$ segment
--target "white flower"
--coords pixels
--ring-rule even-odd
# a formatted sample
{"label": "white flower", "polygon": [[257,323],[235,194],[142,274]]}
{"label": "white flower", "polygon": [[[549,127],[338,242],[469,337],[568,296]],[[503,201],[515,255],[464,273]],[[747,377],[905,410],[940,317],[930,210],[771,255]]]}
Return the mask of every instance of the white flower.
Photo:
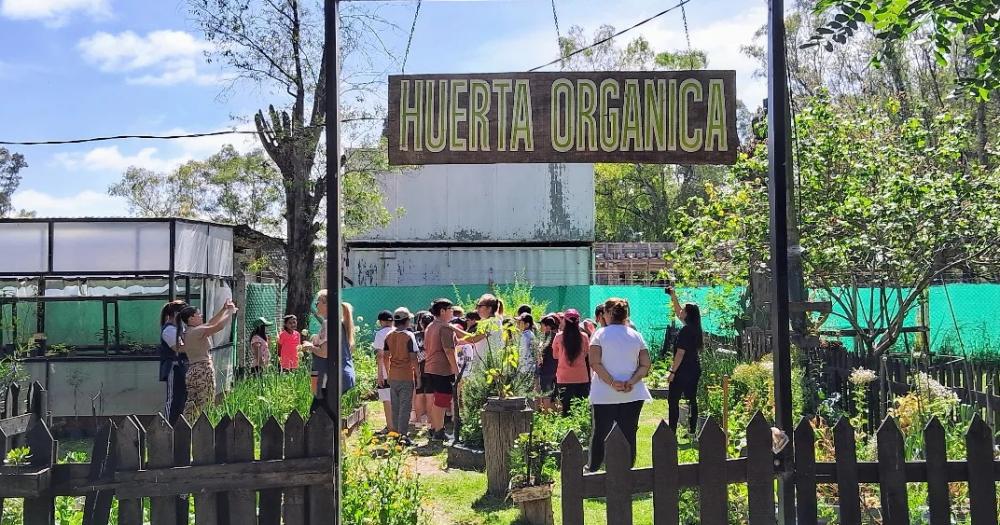
{"label": "white flower", "polygon": [[871,383],[877,380],[877,376],[875,372],[864,367],[860,367],[853,370],[848,381],[857,386],[863,386]]}

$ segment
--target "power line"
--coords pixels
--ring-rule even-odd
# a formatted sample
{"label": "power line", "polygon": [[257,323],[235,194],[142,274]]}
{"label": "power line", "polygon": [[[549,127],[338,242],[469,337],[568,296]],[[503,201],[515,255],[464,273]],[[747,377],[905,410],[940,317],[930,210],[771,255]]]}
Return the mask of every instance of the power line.
{"label": "power line", "polygon": [[[149,134],[125,134],[74,139],[30,141],[0,141],[0,145],[21,146],[60,145],[81,144],[86,143],[133,139],[152,140],[169,140],[230,135],[258,135],[256,130],[221,130],[219,131],[182,134],[167,134],[163,135]],[[383,117],[353,117],[340,120],[342,122],[383,120]],[[318,128],[324,128],[323,124],[316,126],[306,126],[305,129]]]}
{"label": "power line", "polygon": [[556,63],[560,62],[578,54],[605,43],[623,34],[641,26],[659,17],[671,12],[687,4],[692,0],[683,0],[675,5],[649,17],[635,24],[608,37],[565,55],[546,63],[528,70],[528,72],[533,72]]}
{"label": "power line", "polygon": [[562,59],[562,39],[559,24],[556,5],[555,0],[551,0],[552,11],[556,33],[557,39],[557,50],[560,55],[560,59]]}
{"label": "power line", "polygon": [[416,25],[422,2],[422,0],[418,0],[414,16],[412,22],[409,36],[407,42],[403,60],[401,66],[401,73],[405,73],[405,69],[411,47]]}

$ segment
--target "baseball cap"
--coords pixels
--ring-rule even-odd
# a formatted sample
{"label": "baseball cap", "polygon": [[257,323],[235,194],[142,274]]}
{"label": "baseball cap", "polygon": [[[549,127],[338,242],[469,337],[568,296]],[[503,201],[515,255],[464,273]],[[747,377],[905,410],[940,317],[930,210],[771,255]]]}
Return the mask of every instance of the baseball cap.
{"label": "baseball cap", "polygon": [[394,314],[388,310],[383,310],[378,314],[377,319],[380,321],[389,321],[393,320]]}
{"label": "baseball cap", "polygon": [[570,308],[565,311],[564,316],[567,321],[576,322],[580,321],[580,313],[576,309]]}
{"label": "baseball cap", "polygon": [[405,307],[397,308],[393,314],[391,314],[392,319],[396,321],[403,321],[408,320],[412,318],[412,313]]}

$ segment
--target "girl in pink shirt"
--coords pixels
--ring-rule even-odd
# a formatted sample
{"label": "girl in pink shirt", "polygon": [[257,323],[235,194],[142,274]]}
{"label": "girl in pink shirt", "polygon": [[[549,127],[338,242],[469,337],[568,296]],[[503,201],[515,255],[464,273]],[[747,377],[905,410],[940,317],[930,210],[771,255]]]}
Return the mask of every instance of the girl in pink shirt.
{"label": "girl in pink shirt", "polygon": [[297,318],[293,315],[286,315],[283,319],[283,330],[279,333],[278,342],[280,367],[282,371],[287,371],[297,369],[299,365],[299,361],[298,348],[301,343],[301,338],[300,334],[297,330]]}
{"label": "girl in pink shirt", "polygon": [[580,313],[573,308],[565,312],[563,324],[563,331],[556,335],[553,341],[553,357],[557,360],[556,377],[556,384],[564,416],[569,414],[572,400],[577,399],[587,399],[590,392],[591,371],[587,359],[587,354],[590,345],[588,336],[580,327]]}

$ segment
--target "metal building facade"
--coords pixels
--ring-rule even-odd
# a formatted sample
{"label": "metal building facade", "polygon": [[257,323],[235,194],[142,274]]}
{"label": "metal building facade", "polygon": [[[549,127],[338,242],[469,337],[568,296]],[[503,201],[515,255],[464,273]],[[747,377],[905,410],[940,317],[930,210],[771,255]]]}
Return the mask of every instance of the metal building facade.
{"label": "metal building facade", "polygon": [[402,212],[387,227],[369,232],[353,240],[358,241],[414,241],[464,243],[567,241],[593,242],[594,238],[594,177],[592,164],[499,164],[495,165],[431,165],[381,177],[380,183],[386,209]]}
{"label": "metal building facade", "polygon": [[521,277],[538,286],[588,285],[591,280],[594,231],[594,173],[592,164],[499,164],[495,165],[432,165],[380,176],[380,183],[385,206],[397,216],[387,225],[346,242],[346,275],[348,287],[509,283]]}
{"label": "metal building facade", "polygon": [[350,248],[348,255],[349,275],[355,286],[415,286],[441,284],[450,285],[509,283],[518,278],[525,279],[537,286],[589,285],[591,277],[591,251],[588,246],[572,247],[483,247],[400,248]]}

